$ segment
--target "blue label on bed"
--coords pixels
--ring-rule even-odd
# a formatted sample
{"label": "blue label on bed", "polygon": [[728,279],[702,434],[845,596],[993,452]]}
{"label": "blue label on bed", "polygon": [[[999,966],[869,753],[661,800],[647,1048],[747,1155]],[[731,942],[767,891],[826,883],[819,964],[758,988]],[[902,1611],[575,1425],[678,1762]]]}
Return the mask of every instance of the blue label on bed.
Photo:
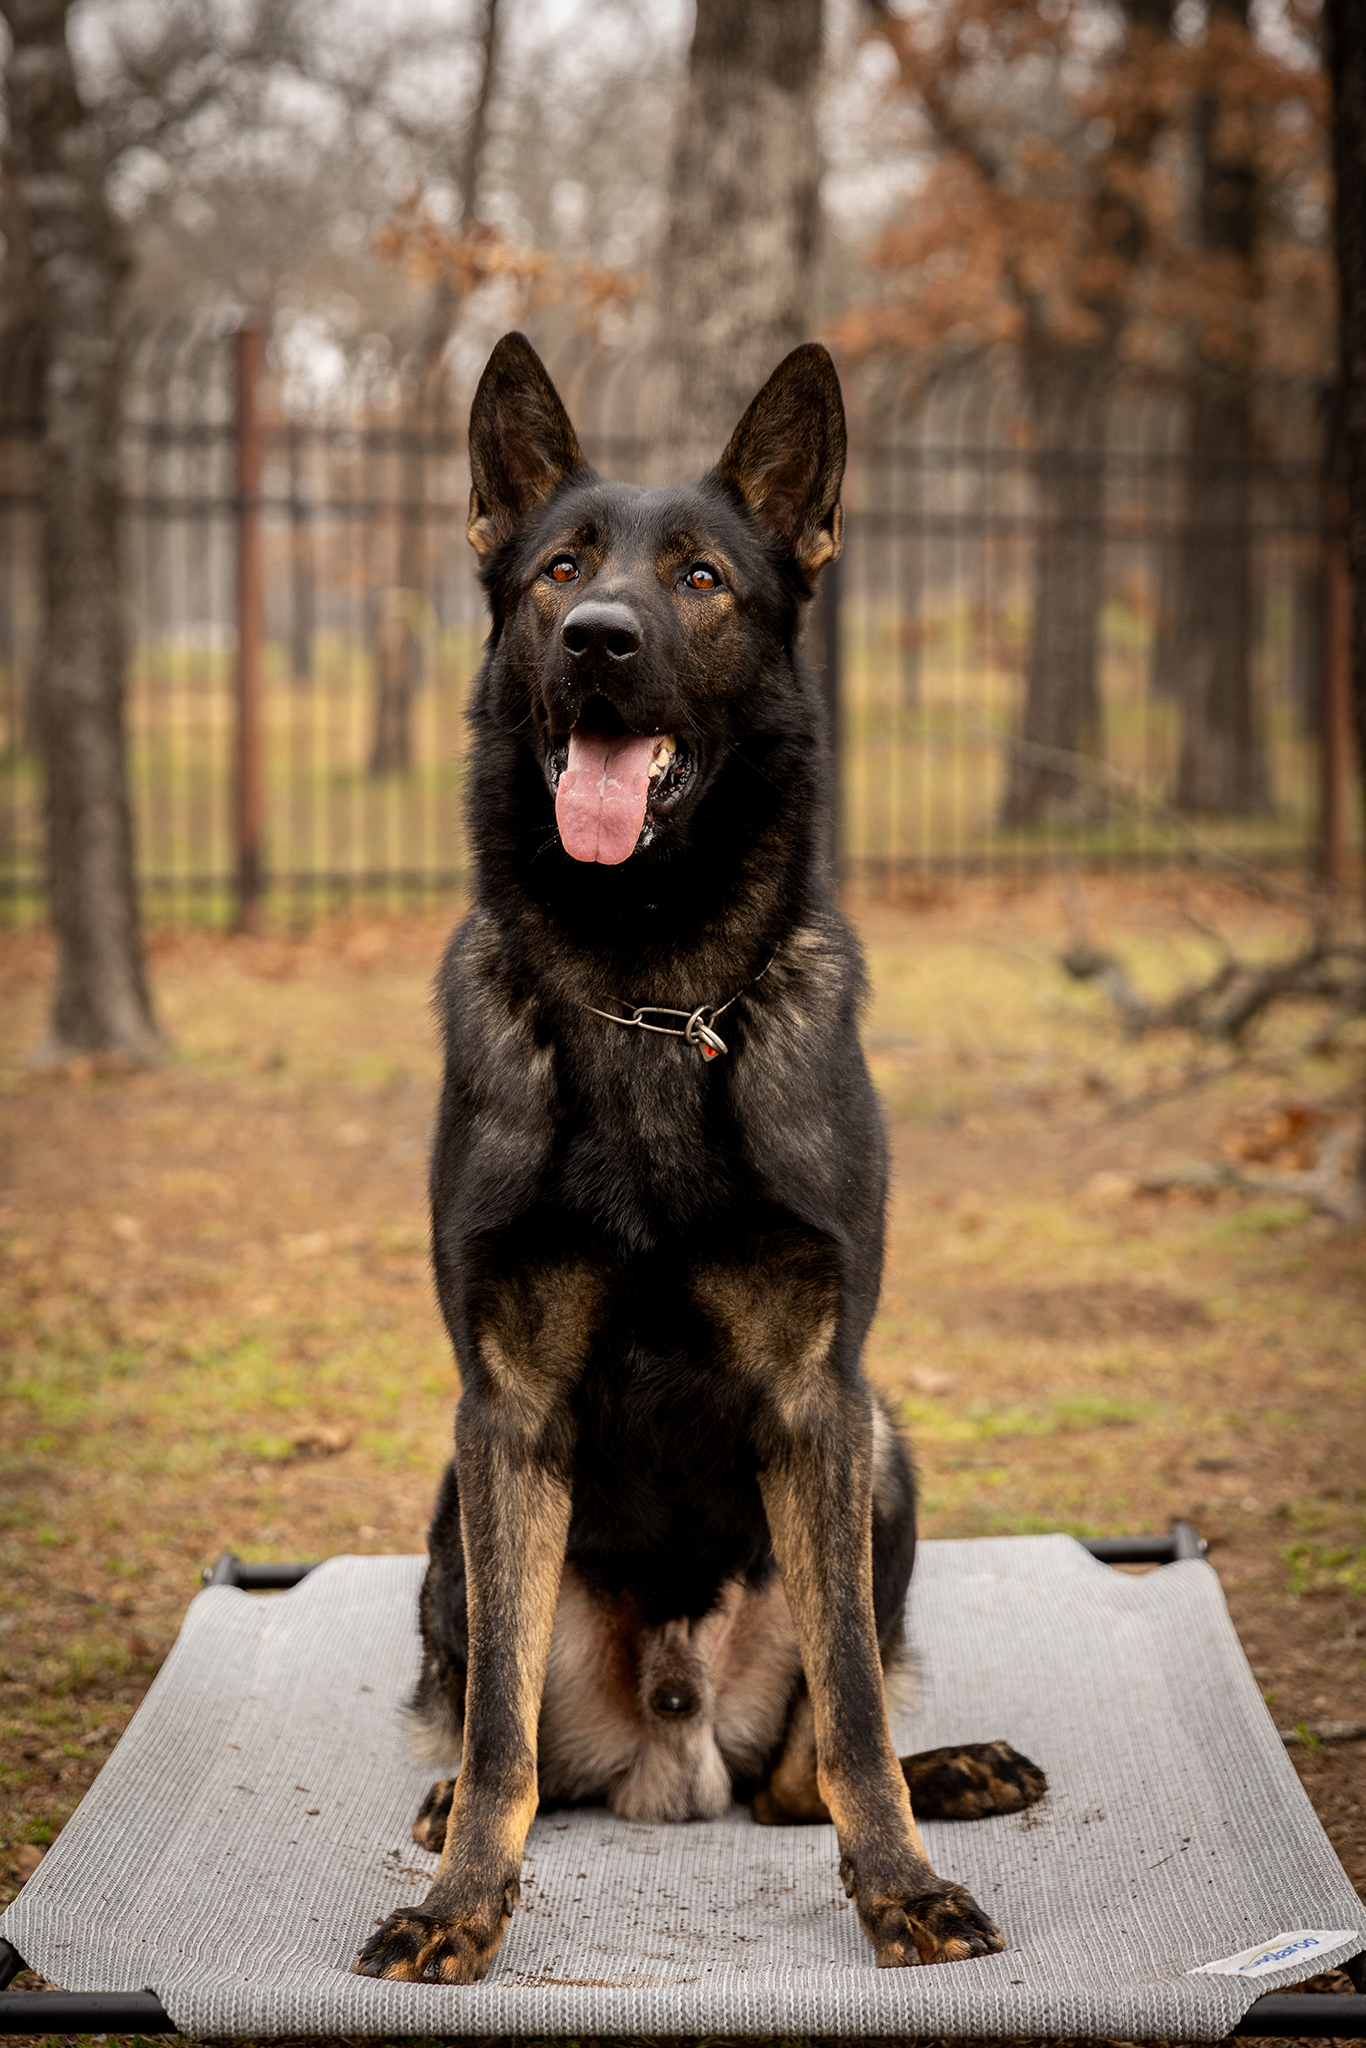
{"label": "blue label on bed", "polygon": [[1296,1930],[1279,1934],[1258,1946],[1226,1958],[1200,1965],[1188,1974],[1219,1974],[1248,1978],[1256,1978],[1277,1973],[1292,1965],[1304,1964],[1303,1976],[1315,1975],[1315,1960],[1345,1943],[1360,1938],[1348,1930]]}

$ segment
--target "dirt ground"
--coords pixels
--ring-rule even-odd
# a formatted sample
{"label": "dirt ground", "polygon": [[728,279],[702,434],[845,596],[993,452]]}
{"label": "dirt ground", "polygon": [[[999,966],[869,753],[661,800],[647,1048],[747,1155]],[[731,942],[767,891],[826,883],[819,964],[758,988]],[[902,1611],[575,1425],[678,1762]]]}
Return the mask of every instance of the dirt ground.
{"label": "dirt ground", "polygon": [[[51,961],[39,935],[0,937],[0,1558],[0,1901],[10,1899],[79,1800],[168,1650],[202,1567],[227,1546],[255,1559],[420,1549],[457,1383],[427,1277],[423,1177],[438,1067],[428,993],[449,915],[331,924],[302,940],[163,937],[152,945],[157,1001],[176,1056],[157,1074],[29,1073],[22,1058],[38,1037]],[[1198,1159],[1303,1164],[1355,1111],[1366,1044],[1360,1025],[1306,1054],[1320,1012],[1281,1010],[1241,1060],[1172,1035],[1126,1044],[1101,991],[1067,981],[1056,964],[1080,909],[1046,886],[1010,896],[982,885],[914,904],[854,904],[874,978],[866,1039],[891,1130],[895,1167],[886,1280],[869,1369],[897,1398],[918,1451],[928,1536],[1065,1529],[1084,1535],[1162,1529],[1188,1515],[1207,1538],[1245,1648],[1278,1724],[1366,1721],[1366,1234],[1344,1230],[1298,1201],[1226,1193],[1136,1194],[1144,1173]],[[1088,884],[1091,938],[1119,949],[1148,989],[1170,988],[1209,953],[1185,916],[1192,904],[1248,953],[1269,954],[1290,935],[1284,915],[1225,892]],[[1291,1752],[1348,1873],[1366,1896],[1366,1740]]]}

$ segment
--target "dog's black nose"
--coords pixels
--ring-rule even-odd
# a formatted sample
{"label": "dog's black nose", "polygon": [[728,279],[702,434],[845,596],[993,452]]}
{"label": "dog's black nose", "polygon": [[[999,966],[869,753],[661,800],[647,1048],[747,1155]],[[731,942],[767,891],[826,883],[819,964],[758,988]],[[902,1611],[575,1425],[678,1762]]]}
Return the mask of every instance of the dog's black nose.
{"label": "dog's black nose", "polygon": [[654,1711],[661,1716],[684,1717],[693,1715],[698,1709],[697,1697],[690,1686],[680,1681],[667,1681],[656,1688],[651,1697],[651,1705]]}
{"label": "dog's black nose", "polygon": [[577,667],[594,674],[616,669],[633,661],[642,648],[643,633],[640,621],[630,607],[623,603],[589,599],[574,607],[564,620],[561,631],[562,646]]}

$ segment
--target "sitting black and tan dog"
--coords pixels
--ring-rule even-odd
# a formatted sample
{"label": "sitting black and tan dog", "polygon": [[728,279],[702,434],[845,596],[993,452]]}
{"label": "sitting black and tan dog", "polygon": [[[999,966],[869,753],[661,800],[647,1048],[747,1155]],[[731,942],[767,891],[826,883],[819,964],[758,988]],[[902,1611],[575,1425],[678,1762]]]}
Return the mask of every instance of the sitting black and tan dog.
{"label": "sitting black and tan dog", "polygon": [[915,1546],[913,1475],[905,1449],[860,1371],[882,1263],[886,1145],[856,1030],[864,983],[857,943],[834,905],[821,703],[796,647],[816,575],[840,550],[845,421],[833,364],[815,344],[794,350],[749,407],[715,469],[693,485],[649,490],[602,481],[586,463],[562,404],[526,340],[510,334],[494,350],[472,408],[470,538],[481,559],[493,624],[474,704],[470,825],[477,862],[476,909],[453,940],[439,981],[447,1064],[431,1176],[435,1271],[464,1386],[420,1604],[425,1660],[412,1708],[432,1762],[443,1769],[413,1827],[441,1864],[424,1905],[391,1913],[364,1945],[355,1968],[383,1978],[470,1982],[488,1971],[517,1898],[525,1837],[538,1804],[597,1801],[640,1821],[706,1818],[743,1799],[765,1825],[834,1821],[842,1876],[882,1966],[950,1961],[1000,1950],[1001,1934],[964,1888],[931,1869],[911,1812],[965,1818],[1020,1809],[1043,1793],[1042,1772],[1002,1742],[897,1759],[885,1699],[907,1668],[902,1621]]}

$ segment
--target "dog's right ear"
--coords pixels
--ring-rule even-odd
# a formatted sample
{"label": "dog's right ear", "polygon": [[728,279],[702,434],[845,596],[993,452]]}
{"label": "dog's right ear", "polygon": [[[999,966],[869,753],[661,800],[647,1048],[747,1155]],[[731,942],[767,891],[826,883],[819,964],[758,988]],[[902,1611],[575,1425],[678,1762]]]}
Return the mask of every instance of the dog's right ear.
{"label": "dog's right ear", "polygon": [[569,475],[587,468],[574,429],[541,361],[522,333],[510,332],[498,341],[480,379],[471,411],[469,449],[472,480],[467,537],[481,558],[487,558],[509,539],[523,519]]}

